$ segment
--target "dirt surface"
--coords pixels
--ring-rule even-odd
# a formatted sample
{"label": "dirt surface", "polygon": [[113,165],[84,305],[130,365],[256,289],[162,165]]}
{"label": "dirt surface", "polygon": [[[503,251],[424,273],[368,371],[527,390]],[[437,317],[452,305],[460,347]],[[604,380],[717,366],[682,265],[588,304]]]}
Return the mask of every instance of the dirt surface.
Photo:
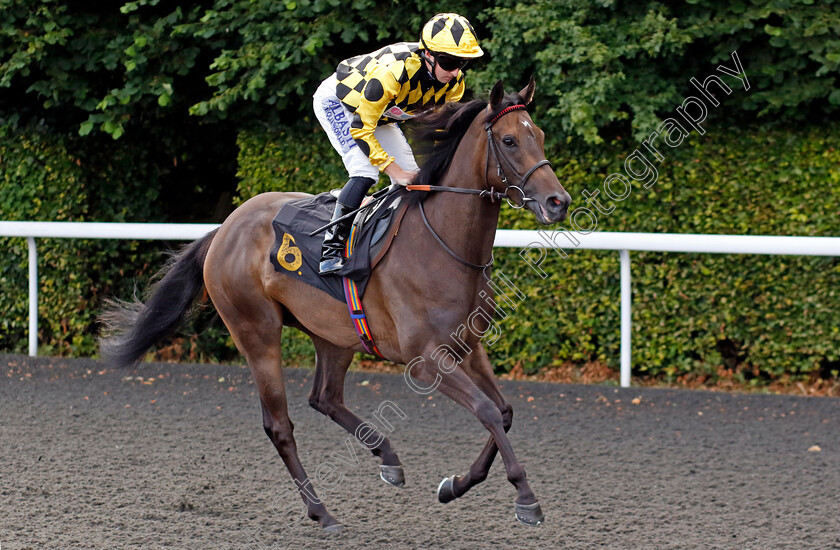
{"label": "dirt surface", "polygon": [[318,494],[347,529],[341,534],[326,534],[312,521],[299,519],[304,508],[281,461],[263,432],[258,400],[248,370],[242,366],[146,364],[135,371],[115,371],[96,361],[0,356],[0,549],[257,548],[413,548],[808,549],[840,549],[840,398],[758,395],[501,381],[515,412],[510,438],[547,517],[540,527],[521,526],[513,517],[514,489],[507,481],[498,458],[486,482],[447,506],[437,503],[434,490],[444,476],[465,471],[483,446],[487,433],[471,415],[437,394],[430,398],[413,393],[400,375],[355,372],[348,374],[347,403],[363,417],[383,429],[371,413],[388,400],[406,416],[385,410],[394,432],[388,434],[406,469],[407,486],[399,490],[379,480],[377,461],[357,443],[348,448],[345,431],[307,406],[314,371],[286,369],[290,407],[299,453],[310,476],[336,468]]}

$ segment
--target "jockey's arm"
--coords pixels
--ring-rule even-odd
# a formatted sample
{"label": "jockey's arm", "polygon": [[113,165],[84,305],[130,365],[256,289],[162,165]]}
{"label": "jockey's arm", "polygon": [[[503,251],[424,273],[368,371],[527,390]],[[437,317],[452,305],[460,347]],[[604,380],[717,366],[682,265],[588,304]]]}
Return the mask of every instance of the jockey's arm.
{"label": "jockey's arm", "polygon": [[406,184],[410,182],[413,173],[403,169],[396,164],[394,157],[389,156],[375,137],[374,132],[388,105],[400,92],[401,85],[387,67],[379,67],[369,74],[351,125],[350,133],[360,150],[367,155],[370,160],[371,164],[399,183]]}

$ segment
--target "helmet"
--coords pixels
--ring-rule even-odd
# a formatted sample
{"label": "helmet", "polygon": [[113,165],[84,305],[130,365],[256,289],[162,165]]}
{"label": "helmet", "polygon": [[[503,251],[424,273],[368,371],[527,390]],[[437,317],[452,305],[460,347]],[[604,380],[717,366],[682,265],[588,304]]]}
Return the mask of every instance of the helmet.
{"label": "helmet", "polygon": [[465,17],[452,13],[442,13],[436,15],[427,22],[423,28],[420,42],[423,48],[436,53],[443,53],[462,58],[480,58],[484,53],[478,44],[473,27]]}

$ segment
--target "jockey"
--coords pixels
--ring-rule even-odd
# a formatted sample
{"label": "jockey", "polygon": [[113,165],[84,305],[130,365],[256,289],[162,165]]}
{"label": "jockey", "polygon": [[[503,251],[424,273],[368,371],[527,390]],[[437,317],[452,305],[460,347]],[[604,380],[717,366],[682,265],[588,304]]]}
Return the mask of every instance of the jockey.
{"label": "jockey", "polygon": [[[339,64],[335,73],[322,82],[312,100],[317,119],[326,132],[332,145],[341,156],[350,178],[339,193],[332,221],[359,207],[368,190],[377,182],[380,172],[384,172],[396,184],[409,185],[419,170],[410,147],[397,123],[409,119],[423,111],[463,97],[465,86],[463,70],[469,60],[483,56],[471,25],[462,15],[443,13],[435,16],[423,26],[420,43],[400,43],[389,45],[369,54],[349,58]],[[321,276],[338,271],[343,265],[343,250],[352,222],[352,217],[326,229],[319,268]]]}

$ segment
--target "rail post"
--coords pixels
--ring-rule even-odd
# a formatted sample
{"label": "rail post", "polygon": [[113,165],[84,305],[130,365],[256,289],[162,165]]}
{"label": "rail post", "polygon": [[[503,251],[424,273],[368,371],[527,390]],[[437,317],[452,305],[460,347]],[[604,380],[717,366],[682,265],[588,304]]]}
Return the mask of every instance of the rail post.
{"label": "rail post", "polygon": [[632,317],[631,306],[632,302],[631,269],[629,250],[619,250],[620,262],[620,293],[621,337],[620,360],[620,386],[626,388],[630,387],[631,375],[631,339]]}
{"label": "rail post", "polygon": [[37,249],[34,237],[27,237],[28,251],[29,283],[29,332],[28,336],[29,344],[29,357],[37,357],[38,339],[38,282]]}

